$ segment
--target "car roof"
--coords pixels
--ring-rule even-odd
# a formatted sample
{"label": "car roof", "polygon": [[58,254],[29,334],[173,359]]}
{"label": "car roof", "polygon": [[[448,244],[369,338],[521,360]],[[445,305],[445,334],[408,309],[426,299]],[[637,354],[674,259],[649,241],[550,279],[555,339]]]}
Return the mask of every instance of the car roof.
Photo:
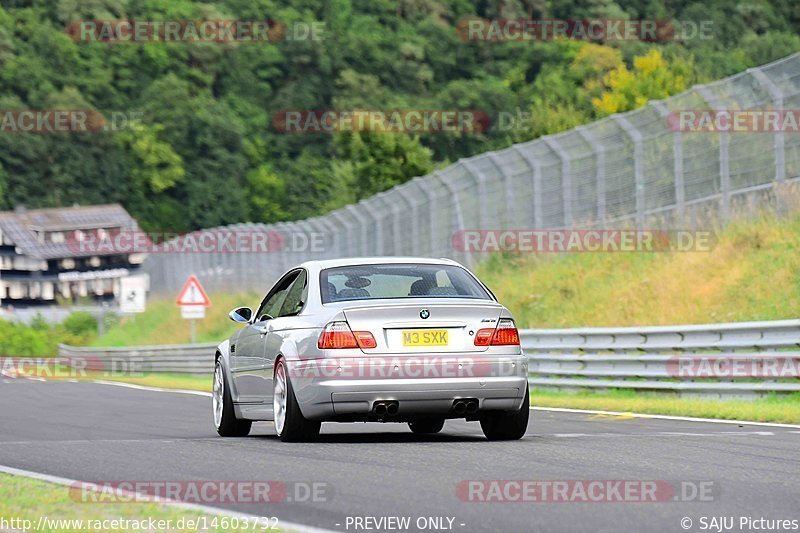
{"label": "car roof", "polygon": [[456,261],[445,258],[436,259],[423,257],[360,257],[307,261],[298,266],[311,270],[320,270],[328,268],[355,265],[378,264],[426,264],[445,265],[462,266]]}

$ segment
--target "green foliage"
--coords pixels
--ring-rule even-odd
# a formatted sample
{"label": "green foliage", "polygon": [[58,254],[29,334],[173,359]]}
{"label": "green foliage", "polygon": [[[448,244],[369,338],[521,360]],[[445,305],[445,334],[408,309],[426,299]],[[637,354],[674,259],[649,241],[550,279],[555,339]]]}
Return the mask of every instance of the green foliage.
{"label": "green foliage", "polygon": [[[54,107],[97,110],[105,116],[141,114],[141,126],[76,134],[0,134],[0,210],[22,203],[32,207],[113,202],[124,204],[146,229],[178,231],[245,221],[267,222],[307,217],[391,187],[443,163],[564,130],[614,112],[635,108],[650,98],[663,98],[696,82],[710,81],[786,55],[800,48],[800,16],[793,2],[719,0],[710,3],[687,0],[665,3],[638,0],[518,0],[491,2],[471,0],[405,0],[401,1],[335,0],[314,3],[303,0],[169,0],[14,0],[0,6],[0,109],[46,109]],[[711,23],[712,36],[665,43],[507,42],[463,42],[455,29],[462,19],[478,17],[657,19]],[[484,111],[495,125],[488,131],[455,134],[423,133],[417,138],[402,134],[283,134],[272,123],[279,110],[452,109]],[[72,40],[64,30],[70,22],[85,19],[193,20],[212,19],[274,19],[288,32],[276,42],[211,44],[161,43],[113,45]],[[319,40],[290,39],[295,23],[322,24]],[[497,119],[501,113],[516,117],[510,127]]]}

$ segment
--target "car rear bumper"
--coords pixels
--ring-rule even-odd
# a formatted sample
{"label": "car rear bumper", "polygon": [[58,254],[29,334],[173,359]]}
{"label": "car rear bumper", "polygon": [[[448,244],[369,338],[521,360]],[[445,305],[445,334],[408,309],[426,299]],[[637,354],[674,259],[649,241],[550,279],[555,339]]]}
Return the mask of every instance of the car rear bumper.
{"label": "car rear bumper", "polygon": [[[454,358],[446,368],[439,362],[429,364],[425,362],[405,367],[402,360],[388,360],[387,372],[375,374],[374,367],[358,372],[349,372],[346,363],[321,373],[319,362],[297,361],[289,363],[292,383],[301,411],[305,417],[316,420],[352,419],[373,419],[372,411],[376,401],[398,401],[398,413],[385,420],[402,420],[419,415],[464,417],[453,412],[453,402],[458,399],[477,399],[479,411],[516,411],[528,400],[524,398],[527,382],[527,360],[524,355],[483,358],[476,362],[473,358]],[[307,372],[312,367],[315,372]]]}

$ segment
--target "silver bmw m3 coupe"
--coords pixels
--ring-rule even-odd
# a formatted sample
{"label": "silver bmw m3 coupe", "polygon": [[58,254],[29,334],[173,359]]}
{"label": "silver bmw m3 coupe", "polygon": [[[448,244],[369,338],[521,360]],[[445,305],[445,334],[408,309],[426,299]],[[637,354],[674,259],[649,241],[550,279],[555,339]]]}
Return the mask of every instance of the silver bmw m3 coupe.
{"label": "silver bmw m3 coupe", "polygon": [[254,309],[242,306],[230,312],[230,318],[244,326],[217,347],[212,399],[214,423],[220,436],[243,436],[249,433],[252,421],[273,421],[281,441],[314,440],[323,421],[347,422],[366,421],[407,423],[413,433],[428,434],[440,432],[447,418],[477,421],[489,440],[517,440],[525,434],[529,415],[527,361],[521,350],[517,328],[511,314],[473,274],[455,261],[418,258],[356,258],[307,262],[286,272]]}

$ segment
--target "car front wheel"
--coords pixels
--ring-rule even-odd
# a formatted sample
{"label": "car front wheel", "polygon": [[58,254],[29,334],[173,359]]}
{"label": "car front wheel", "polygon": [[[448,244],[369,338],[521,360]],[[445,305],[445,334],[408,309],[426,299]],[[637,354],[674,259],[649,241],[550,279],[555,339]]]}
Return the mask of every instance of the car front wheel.
{"label": "car front wheel", "polygon": [[525,399],[519,411],[511,412],[501,412],[487,413],[481,416],[480,423],[484,434],[488,440],[517,440],[522,438],[526,433],[529,417],[530,407],[529,390],[526,385],[525,394]]}
{"label": "car front wheel", "polygon": [[222,362],[218,359],[215,366],[214,379],[212,391],[212,405],[215,427],[219,435],[225,437],[242,437],[248,435],[251,428],[252,422],[248,420],[240,420],[236,418],[231,396],[226,383]]}

